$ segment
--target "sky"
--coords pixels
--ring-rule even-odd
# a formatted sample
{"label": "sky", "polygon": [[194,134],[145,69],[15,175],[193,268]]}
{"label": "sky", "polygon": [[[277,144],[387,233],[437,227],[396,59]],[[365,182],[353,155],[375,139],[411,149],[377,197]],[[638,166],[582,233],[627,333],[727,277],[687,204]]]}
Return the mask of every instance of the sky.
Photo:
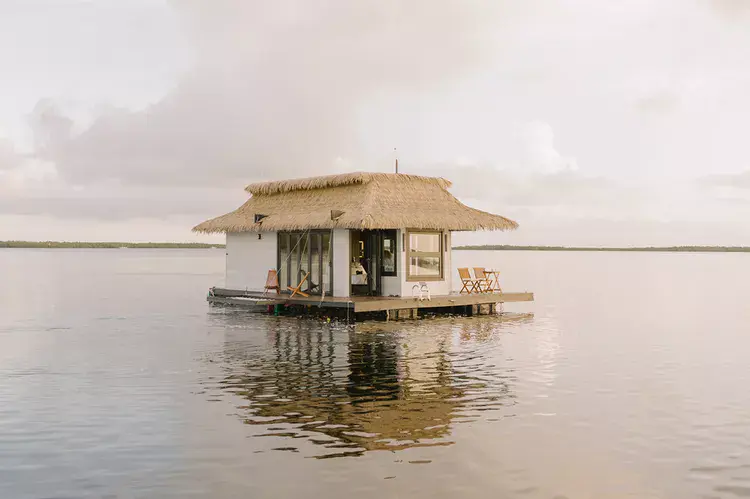
{"label": "sky", "polygon": [[410,0],[319,0],[211,0],[0,0],[0,240],[222,241],[223,236],[191,233],[194,224],[234,209],[247,198],[243,188],[249,182],[353,171],[391,171],[397,155],[401,172],[442,176],[453,181],[452,192],[466,204],[515,219],[521,227],[515,232],[459,234],[458,243],[533,244],[604,246],[677,245],[750,245],[750,91],[750,0]]}

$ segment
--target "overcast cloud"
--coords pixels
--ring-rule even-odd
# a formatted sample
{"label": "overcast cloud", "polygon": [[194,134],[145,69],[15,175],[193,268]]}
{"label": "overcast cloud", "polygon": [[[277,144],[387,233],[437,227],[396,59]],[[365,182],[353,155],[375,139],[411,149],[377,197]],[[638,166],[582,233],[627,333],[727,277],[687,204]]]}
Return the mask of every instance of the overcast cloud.
{"label": "overcast cloud", "polygon": [[241,188],[250,181],[358,170],[391,171],[396,147],[402,171],[443,176],[454,181],[454,193],[469,204],[517,219],[522,229],[512,234],[462,235],[463,241],[543,244],[750,244],[749,156],[745,145],[750,109],[750,10],[745,0],[631,0],[623,3],[582,0],[395,1],[199,1],[65,2],[9,0],[0,7],[0,64],[9,77],[0,98],[0,238],[70,239],[195,240],[205,238],[188,232],[194,224],[234,208],[246,198]]}

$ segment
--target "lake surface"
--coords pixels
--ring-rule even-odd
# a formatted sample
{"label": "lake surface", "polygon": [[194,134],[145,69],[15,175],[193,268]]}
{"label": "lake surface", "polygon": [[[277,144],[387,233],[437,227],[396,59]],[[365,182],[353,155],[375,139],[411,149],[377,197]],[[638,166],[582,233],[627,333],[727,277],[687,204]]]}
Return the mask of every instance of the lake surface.
{"label": "lake surface", "polygon": [[669,498],[750,497],[750,254],[455,252],[455,264],[501,268],[505,290],[536,292],[536,303],[507,305],[505,317],[447,318],[414,322],[345,324],[254,315],[236,309],[210,308],[204,300],[208,286],[223,284],[224,250],[0,250],[0,498],[378,497],[444,498]]}

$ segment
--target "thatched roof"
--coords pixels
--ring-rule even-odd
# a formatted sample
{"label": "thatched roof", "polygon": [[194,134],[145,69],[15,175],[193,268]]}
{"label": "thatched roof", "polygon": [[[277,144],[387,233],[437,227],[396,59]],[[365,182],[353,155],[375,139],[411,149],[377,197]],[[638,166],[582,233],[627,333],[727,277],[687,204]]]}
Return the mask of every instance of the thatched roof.
{"label": "thatched roof", "polygon": [[[402,228],[464,231],[487,230],[511,230],[517,228],[517,223],[504,217],[477,210],[464,205],[448,192],[450,182],[441,178],[389,173],[361,173],[355,173],[251,184],[246,189],[252,197],[235,211],[199,224],[193,230],[199,232],[236,232],[346,228],[344,229],[383,229]],[[255,223],[255,215],[265,215],[259,223]]]}

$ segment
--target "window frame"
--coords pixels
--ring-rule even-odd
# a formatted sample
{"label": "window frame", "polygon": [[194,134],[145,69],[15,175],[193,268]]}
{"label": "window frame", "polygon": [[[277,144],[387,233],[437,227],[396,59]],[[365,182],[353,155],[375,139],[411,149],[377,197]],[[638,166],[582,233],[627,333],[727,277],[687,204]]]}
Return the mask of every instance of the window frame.
{"label": "window frame", "polygon": [[[398,244],[398,229],[388,229],[386,230],[382,230],[381,233],[379,248],[380,254],[380,273],[381,277],[394,277],[398,276],[398,261],[399,257]],[[393,271],[386,271],[384,266],[385,258],[385,252],[384,241],[387,239],[392,241],[393,247],[392,246],[393,260]]]}
{"label": "window frame", "polygon": [[[286,283],[281,283],[281,276],[282,266],[285,262],[281,261],[281,238],[285,236],[288,237],[288,250],[291,254],[293,236],[297,235],[306,236],[308,252],[307,261],[307,265],[312,269],[311,235],[320,235],[321,246],[319,249],[319,256],[321,279],[323,275],[323,267],[326,263],[323,258],[324,250],[322,243],[324,234],[329,234],[330,239],[329,266],[329,280],[328,285],[330,290],[325,293],[333,297],[334,273],[333,229],[323,229],[321,230],[278,231],[277,232],[277,242],[276,246],[277,262],[277,271],[279,275],[279,282],[280,292],[288,294],[292,292],[286,288],[298,284],[291,281],[291,260],[287,260],[286,276]],[[324,288],[323,282],[321,282],[319,291],[313,292],[304,289],[302,290],[312,295],[321,295]]]}
{"label": "window frame", "polygon": [[[445,264],[444,231],[432,230],[413,230],[407,229],[405,232],[405,248],[406,256],[405,260],[406,272],[406,282],[433,281],[443,281],[445,273]],[[416,275],[411,275],[411,257],[437,257],[439,260],[440,275],[436,276]],[[411,251],[411,234],[422,234],[437,235],[439,243],[439,251],[435,252]]]}

